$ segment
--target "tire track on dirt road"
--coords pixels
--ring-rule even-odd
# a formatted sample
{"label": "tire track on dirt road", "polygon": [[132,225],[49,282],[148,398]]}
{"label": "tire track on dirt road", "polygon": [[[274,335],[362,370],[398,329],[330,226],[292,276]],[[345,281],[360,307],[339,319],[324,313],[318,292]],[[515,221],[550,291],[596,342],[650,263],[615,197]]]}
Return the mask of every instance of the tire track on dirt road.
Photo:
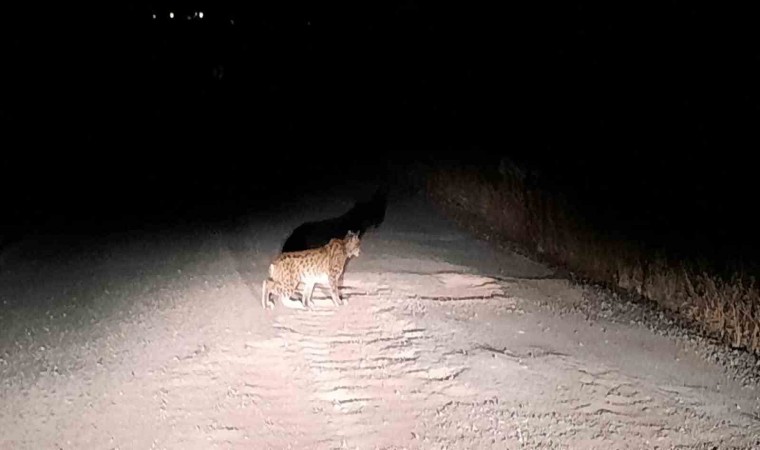
{"label": "tire track on dirt road", "polygon": [[[301,357],[306,361],[306,372],[299,374],[298,380],[309,387],[311,408],[326,420],[327,426],[316,440],[327,448],[344,446],[366,448],[401,445],[408,445],[415,436],[413,431],[417,417],[423,411],[443,407],[450,398],[449,390],[458,383],[456,379],[467,367],[442,358],[440,349],[436,348],[437,337],[411,320],[401,320],[395,313],[397,300],[388,295],[367,295],[355,288],[346,290],[351,303],[339,309],[329,306],[277,315],[272,323],[278,334],[270,342],[280,342],[286,358]],[[358,286],[361,274],[346,276],[348,285]],[[329,304],[329,300],[315,292],[315,304]],[[382,285],[370,291],[388,292]]]}

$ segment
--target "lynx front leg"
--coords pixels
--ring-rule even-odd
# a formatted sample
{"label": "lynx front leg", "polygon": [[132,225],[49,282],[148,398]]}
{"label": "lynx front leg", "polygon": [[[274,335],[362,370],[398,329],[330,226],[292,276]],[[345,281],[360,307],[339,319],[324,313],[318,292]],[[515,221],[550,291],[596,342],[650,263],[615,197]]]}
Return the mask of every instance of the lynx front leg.
{"label": "lynx front leg", "polygon": [[304,290],[303,295],[303,303],[305,307],[309,307],[312,303],[312,297],[315,286],[315,283],[311,282],[313,283],[307,283]]}
{"label": "lynx front leg", "polygon": [[345,301],[341,298],[338,283],[338,278],[337,274],[333,274],[331,273],[328,280],[329,285],[330,293],[333,303],[337,306],[343,305]]}

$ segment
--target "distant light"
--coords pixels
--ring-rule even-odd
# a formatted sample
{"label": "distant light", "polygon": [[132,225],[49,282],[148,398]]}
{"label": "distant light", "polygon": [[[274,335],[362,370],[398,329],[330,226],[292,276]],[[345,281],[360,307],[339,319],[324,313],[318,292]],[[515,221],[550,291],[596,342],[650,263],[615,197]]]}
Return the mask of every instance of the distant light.
{"label": "distant light", "polygon": [[157,14],[152,14],[152,19],[154,19],[155,20],[157,16],[155,15]]}
{"label": "distant light", "polygon": [[311,24],[311,22],[309,21],[307,21],[307,26],[310,26]]}
{"label": "distant light", "polygon": [[234,19],[231,19],[230,22],[233,26],[234,24]]}
{"label": "distant light", "polygon": [[174,13],[172,12],[169,13],[169,18],[172,19],[174,18]]}
{"label": "distant light", "polygon": [[199,11],[199,18],[202,19],[203,19],[204,15],[205,14],[201,11],[200,13]]}

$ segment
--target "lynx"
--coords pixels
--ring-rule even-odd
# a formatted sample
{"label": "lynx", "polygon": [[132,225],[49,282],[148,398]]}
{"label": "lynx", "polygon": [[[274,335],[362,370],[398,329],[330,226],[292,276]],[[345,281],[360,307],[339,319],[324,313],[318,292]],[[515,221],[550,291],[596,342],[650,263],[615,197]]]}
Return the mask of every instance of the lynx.
{"label": "lynx", "polygon": [[264,280],[262,288],[262,306],[265,310],[269,304],[274,308],[274,303],[270,298],[270,293],[279,296],[284,306],[294,308],[287,302],[297,290],[299,283],[304,283],[304,287],[301,308],[309,307],[315,284],[328,285],[333,303],[337,306],[344,304],[339,291],[339,283],[342,279],[346,264],[349,259],[360,255],[360,239],[358,234],[350,230],[343,239],[332,239],[325,245],[321,247],[302,251],[281,253],[269,266],[269,278]]}

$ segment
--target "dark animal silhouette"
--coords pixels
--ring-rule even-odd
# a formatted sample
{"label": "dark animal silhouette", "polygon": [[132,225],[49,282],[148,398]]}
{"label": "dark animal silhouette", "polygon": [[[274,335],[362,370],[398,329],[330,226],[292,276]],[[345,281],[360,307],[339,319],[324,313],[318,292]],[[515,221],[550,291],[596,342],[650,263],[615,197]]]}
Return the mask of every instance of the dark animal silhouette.
{"label": "dark animal silhouette", "polygon": [[289,252],[305,250],[320,247],[328,243],[332,238],[343,239],[349,231],[358,232],[360,239],[370,229],[376,228],[384,221],[387,203],[388,189],[387,185],[383,184],[377,189],[369,200],[356,202],[353,207],[341,216],[319,221],[305,223],[297,227],[283,244],[282,252]]}

